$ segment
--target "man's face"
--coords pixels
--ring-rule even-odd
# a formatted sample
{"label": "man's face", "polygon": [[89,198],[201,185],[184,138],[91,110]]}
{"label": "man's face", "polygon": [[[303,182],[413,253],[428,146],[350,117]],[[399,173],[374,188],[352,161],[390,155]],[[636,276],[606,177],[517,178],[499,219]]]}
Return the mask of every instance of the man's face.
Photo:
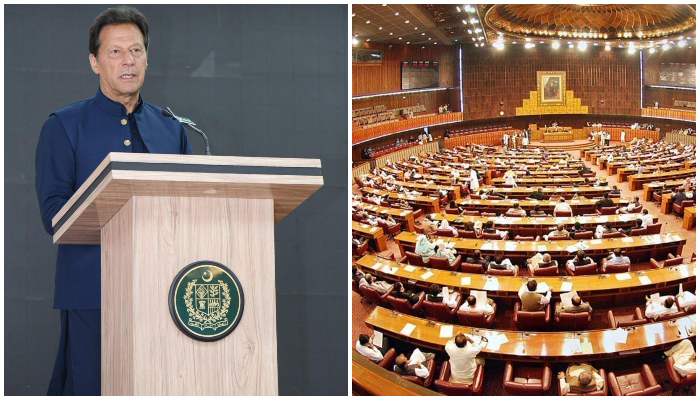
{"label": "man's face", "polygon": [[147,64],[147,57],[143,36],[137,26],[133,24],[121,24],[119,25],[108,25],[102,28],[99,38],[100,45],[97,59],[92,54],[89,56],[92,69],[100,78],[100,87],[104,95],[114,100],[130,96],[137,95],[144,81]]}

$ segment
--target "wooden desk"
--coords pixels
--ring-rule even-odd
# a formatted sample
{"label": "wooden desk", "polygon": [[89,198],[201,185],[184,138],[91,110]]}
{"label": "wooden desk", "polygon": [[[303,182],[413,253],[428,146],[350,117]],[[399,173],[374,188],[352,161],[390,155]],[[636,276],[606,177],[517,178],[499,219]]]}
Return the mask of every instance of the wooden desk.
{"label": "wooden desk", "polygon": [[353,396],[357,395],[364,396],[439,396],[442,394],[430,390],[415,384],[403,378],[397,374],[387,370],[372,362],[353,350],[352,353],[352,392]]}
{"label": "wooden desk", "polygon": [[651,174],[633,175],[629,177],[630,190],[637,190],[642,189],[643,183],[648,183],[660,180],[662,181],[668,179],[670,180],[688,177],[695,177],[696,172],[695,168],[687,170],[681,170],[666,172],[655,174]]}
{"label": "wooden desk", "polygon": [[679,142],[684,145],[696,144],[696,135],[687,135],[679,133],[672,133],[670,132],[665,134],[664,142],[669,143],[675,143]]}
{"label": "wooden desk", "polygon": [[682,228],[690,230],[695,226],[696,220],[696,210],[695,206],[691,207],[686,207],[684,210],[684,216]]}
{"label": "wooden desk", "polygon": [[[695,313],[675,320],[647,324],[628,331],[626,343],[616,343],[614,329],[583,331],[579,337],[572,332],[542,332],[532,333],[475,328],[453,325],[453,333],[463,332],[468,334],[484,336],[490,341],[496,342],[496,336],[505,335],[508,341],[504,343],[497,349],[487,347],[483,348],[479,356],[491,359],[510,360],[522,362],[575,362],[615,358],[631,354],[657,352],[671,347],[676,343],[686,338],[695,339]],[[402,341],[426,348],[443,351],[446,343],[454,337],[440,338],[440,332],[442,325],[452,325],[427,320],[394,312],[381,307],[376,307],[364,321],[367,326]],[[574,353],[567,344],[566,339],[578,338],[583,342],[591,342],[592,354]],[[407,323],[412,323],[415,327],[409,336],[405,336],[400,333]]]}
{"label": "wooden desk", "polygon": [[[662,234],[648,235],[620,238],[581,240],[531,241],[463,239],[443,237],[440,239],[447,243],[455,242],[454,248],[458,253],[467,256],[473,255],[475,250],[480,250],[483,255],[490,255],[503,254],[516,264],[538,253],[548,252],[553,259],[558,259],[560,265],[573,257],[578,248],[574,249],[580,243],[585,246],[586,255],[595,260],[608,256],[614,249],[619,248],[634,262],[638,259],[646,258],[665,259],[668,253],[681,254],[683,246],[686,242],[685,234],[681,232],[670,232]],[[399,244],[401,255],[405,254],[406,248],[413,252],[418,234],[410,232],[402,232],[395,237],[395,242]]]}
{"label": "wooden desk", "polygon": [[665,194],[662,194],[662,199],[660,209],[661,213],[665,214],[669,214],[671,212],[672,204],[673,204],[672,195],[674,193],[669,193]]}
{"label": "wooden desk", "polygon": [[[568,188],[544,187],[542,191],[547,198],[555,193],[564,197],[567,199],[571,199],[575,193],[590,199],[593,197],[603,197],[604,193],[609,193],[612,187],[588,187]],[[510,199],[525,199],[536,190],[531,187],[501,188],[502,187],[483,187],[483,189],[488,190],[493,189],[495,192],[504,194]]]}
{"label": "wooden desk", "polygon": [[[550,179],[536,178],[516,178],[515,180],[518,186],[532,187],[535,186],[550,186],[573,185],[574,183],[583,184],[584,182],[584,178],[554,178]],[[505,184],[505,178],[497,178],[492,180],[492,185],[497,186],[503,187]],[[591,183],[595,182],[595,178],[588,181],[592,182]]]}
{"label": "wooden desk", "polygon": [[[678,294],[677,287],[682,283],[685,290],[692,290],[696,284],[696,262],[677,266],[643,271],[643,275],[631,274],[631,279],[618,280],[615,274],[610,275],[605,279],[601,279],[601,275],[592,275],[565,277],[551,276],[552,277],[540,276],[535,279],[539,282],[544,282],[552,291],[552,305],[561,293],[570,291],[562,289],[562,284],[571,283],[573,289],[586,301],[594,304],[607,303],[608,308],[612,305],[617,305],[620,298],[632,294],[636,295],[635,301],[641,299],[646,295],[659,292]],[[524,281],[522,276],[489,276],[485,274],[454,272],[438,269],[415,267],[408,264],[391,261],[366,254],[355,263],[360,270],[392,282],[401,282],[405,284],[413,284],[421,290],[426,290],[432,285],[446,286],[463,294],[463,299],[473,290],[484,290],[488,292],[488,297],[503,303],[512,303],[519,299],[518,292]],[[645,285],[638,279],[642,276],[648,277],[652,284]],[[429,271],[432,275],[424,277]]]}
{"label": "wooden desk", "polygon": [[636,223],[635,220],[643,214],[600,215],[602,216],[578,217],[493,217],[463,216],[451,214],[436,213],[430,215],[430,219],[434,221],[439,221],[446,220],[452,225],[458,228],[462,228],[466,222],[470,222],[474,223],[480,221],[484,226],[487,221],[493,221],[495,228],[499,230],[506,230],[510,232],[510,237],[513,238],[517,235],[524,236],[534,236],[547,234],[556,229],[558,224],[564,224],[566,231],[571,230],[576,222],[580,223],[581,227],[586,230],[594,231],[597,226],[610,222],[615,229],[621,228],[625,229],[633,227]]}
{"label": "wooden desk", "polygon": [[[638,172],[638,170],[633,168],[621,168],[617,170],[618,182],[622,182],[627,181],[628,177]],[[676,163],[672,164],[667,164],[658,166],[662,172],[675,171],[679,170],[684,169],[685,163]],[[643,175],[646,171],[647,174],[655,172],[649,171],[657,169],[655,167],[648,166],[643,168]]]}
{"label": "wooden desk", "polygon": [[377,251],[384,251],[388,249],[385,235],[381,227],[373,227],[369,225],[360,223],[356,221],[352,221],[352,229],[353,233],[367,238],[374,241],[376,245]]}
{"label": "wooden desk", "polygon": [[543,135],[543,141],[546,142],[569,141],[573,141],[573,133],[571,132],[561,132],[551,133],[545,132]]}
{"label": "wooden desk", "polygon": [[[495,212],[498,214],[505,214],[508,209],[512,207],[516,200],[486,200],[466,199],[456,203],[460,206],[469,210],[477,210],[481,212]],[[566,201],[572,209],[573,215],[580,215],[590,213],[595,213],[596,205],[597,200],[589,199],[583,200],[568,200]],[[540,206],[541,211],[553,215],[554,208],[558,202],[557,201],[525,199],[527,200],[517,200],[521,208],[528,210],[532,210],[536,205]],[[613,204],[617,207],[630,203],[628,199],[624,199],[612,198]]]}
{"label": "wooden desk", "polygon": [[671,189],[680,186],[684,185],[684,179],[680,179],[678,180],[666,181],[658,183],[643,183],[643,200],[647,201],[651,201],[654,197],[652,195],[654,191],[667,189]]}
{"label": "wooden desk", "polygon": [[429,213],[436,212],[440,210],[438,198],[426,196],[411,196],[402,194],[398,194],[394,192],[388,192],[384,190],[376,189],[368,187],[364,187],[360,189],[363,193],[370,193],[375,195],[386,196],[393,201],[397,201],[404,198],[407,202],[425,210]]}
{"label": "wooden desk", "polygon": [[362,206],[364,210],[373,214],[383,217],[389,215],[402,225],[402,230],[411,232],[415,231],[414,224],[414,215],[412,211],[408,210],[386,207],[364,202],[354,201],[353,206],[357,207]]}

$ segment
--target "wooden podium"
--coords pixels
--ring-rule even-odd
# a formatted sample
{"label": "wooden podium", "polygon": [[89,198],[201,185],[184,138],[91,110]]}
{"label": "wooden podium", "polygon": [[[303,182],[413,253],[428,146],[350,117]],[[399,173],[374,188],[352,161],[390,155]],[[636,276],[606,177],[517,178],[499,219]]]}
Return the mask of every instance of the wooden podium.
{"label": "wooden podium", "polygon": [[[101,244],[102,333],[102,395],[278,395],[275,299],[274,225],[323,185],[320,160],[123,153],[110,153],[53,219],[55,244]],[[245,300],[238,325],[226,336],[216,341],[196,340],[180,331],[169,311],[170,288],[179,272],[192,263],[205,260],[224,264],[238,277]]]}

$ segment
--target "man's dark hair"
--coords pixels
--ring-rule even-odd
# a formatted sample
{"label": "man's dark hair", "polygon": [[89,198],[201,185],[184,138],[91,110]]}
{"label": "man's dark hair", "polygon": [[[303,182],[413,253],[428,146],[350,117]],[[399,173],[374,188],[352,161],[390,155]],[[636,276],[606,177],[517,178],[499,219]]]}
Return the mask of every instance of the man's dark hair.
{"label": "man's dark hair", "polygon": [[484,226],[486,229],[490,229],[492,228],[494,224],[492,220],[488,220]]}
{"label": "man's dark hair", "polygon": [[613,252],[616,257],[621,257],[622,252],[620,248],[617,248],[616,250],[615,248]]}
{"label": "man's dark hair", "polygon": [[519,207],[519,203],[517,202],[516,201],[513,205],[514,208],[518,209]]}
{"label": "man's dark hair", "polygon": [[456,335],[455,339],[455,343],[457,347],[461,348],[465,347],[466,343],[467,343],[467,339],[465,335],[461,333],[460,333]]}
{"label": "man's dark hair", "polygon": [[603,194],[604,198],[608,199],[607,198],[609,197],[608,192],[606,192]]}
{"label": "man's dark hair", "polygon": [[636,219],[637,228],[641,228],[642,224],[642,220],[640,219]]}
{"label": "man's dark hair", "polygon": [[97,58],[100,45],[99,38],[102,28],[108,25],[133,24],[137,26],[143,36],[145,51],[147,52],[149,44],[148,29],[148,24],[145,16],[135,8],[126,6],[121,6],[114,8],[108,8],[96,17],[90,29],[89,38],[89,52]]}
{"label": "man's dark hair", "polygon": [[440,289],[439,285],[435,284],[432,284],[430,287],[430,293],[435,296],[436,296],[440,293]]}
{"label": "man's dark hair", "polygon": [[528,290],[532,292],[534,292],[535,291],[537,287],[537,283],[536,280],[529,280],[526,285]]}
{"label": "man's dark hair", "polygon": [[606,229],[610,230],[612,227],[612,223],[609,221],[607,221],[605,225]]}
{"label": "man's dark hair", "polygon": [[572,305],[575,306],[580,306],[582,301],[581,302],[581,298],[577,296],[574,296],[572,299]]}
{"label": "man's dark hair", "polygon": [[540,204],[536,205],[535,204],[534,211],[538,212],[540,211],[540,207],[539,205]]}
{"label": "man's dark hair", "polygon": [[474,306],[476,304],[476,300],[475,296],[471,295],[467,297],[467,302],[470,306]]}
{"label": "man's dark hair", "polygon": [[642,212],[644,215],[648,214],[648,210],[647,209],[643,209]]}
{"label": "man's dark hair", "polygon": [[581,225],[580,222],[576,221],[578,222],[575,222],[574,226],[576,230],[580,230],[581,229]]}
{"label": "man's dark hair", "polygon": [[672,296],[667,296],[664,302],[664,306],[669,309],[675,304],[675,302]]}
{"label": "man's dark hair", "polygon": [[359,343],[364,346],[365,345],[369,342],[369,336],[365,334],[360,334],[359,337]]}

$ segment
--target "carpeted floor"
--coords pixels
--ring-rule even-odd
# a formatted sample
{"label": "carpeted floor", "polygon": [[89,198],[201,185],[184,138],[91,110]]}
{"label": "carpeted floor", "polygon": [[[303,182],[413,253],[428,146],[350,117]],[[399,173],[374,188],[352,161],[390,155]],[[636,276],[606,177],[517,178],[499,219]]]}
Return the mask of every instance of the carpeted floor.
{"label": "carpeted floor", "polygon": [[[594,363],[595,368],[603,368],[607,371],[622,372],[636,370],[643,363],[649,364],[658,382],[662,384],[663,390],[660,395],[671,395],[672,390],[667,382],[668,378],[664,363],[658,353],[641,356],[635,356]],[[662,232],[675,231],[682,231],[687,238],[687,242],[683,249],[682,255],[686,260],[695,252],[696,240],[695,229],[686,230],[681,227],[682,220],[670,214],[666,215],[659,213],[659,207],[650,202],[642,201],[643,206],[654,216],[659,218],[659,222],[664,223]],[[375,306],[361,303],[361,297],[352,291],[352,335],[349,345],[353,348],[358,336],[363,333],[371,334],[372,330],[364,324],[364,320]],[[491,396],[502,395],[507,395],[503,389],[502,380],[505,364],[499,361],[487,360],[483,394]],[[616,175],[607,175],[606,170],[601,170],[587,161],[585,163],[599,176],[607,176],[610,185],[617,185],[621,192],[621,197],[642,196],[642,190],[630,191],[628,182],[618,183]],[[517,330],[512,319],[513,310],[499,308],[496,317],[495,328],[503,330]],[[595,309],[590,329],[603,329],[607,328],[606,308]],[[384,253],[393,253],[398,260],[400,256],[398,247],[393,240],[388,240],[389,249]],[[633,305],[613,309],[616,315],[632,314],[634,309]],[[393,345],[399,349],[408,352],[414,350],[408,345],[397,340]],[[566,364],[552,364],[553,376],[566,368]],[[633,265],[633,270],[649,268],[647,263]],[[554,381],[548,395],[557,395],[557,389]],[[440,363],[445,360],[446,354],[437,354]],[[579,150],[570,152],[579,159]],[[678,391],[675,395],[687,395],[682,391]],[[695,387],[689,394],[695,396]],[[353,192],[357,191],[357,187],[353,184]]]}

